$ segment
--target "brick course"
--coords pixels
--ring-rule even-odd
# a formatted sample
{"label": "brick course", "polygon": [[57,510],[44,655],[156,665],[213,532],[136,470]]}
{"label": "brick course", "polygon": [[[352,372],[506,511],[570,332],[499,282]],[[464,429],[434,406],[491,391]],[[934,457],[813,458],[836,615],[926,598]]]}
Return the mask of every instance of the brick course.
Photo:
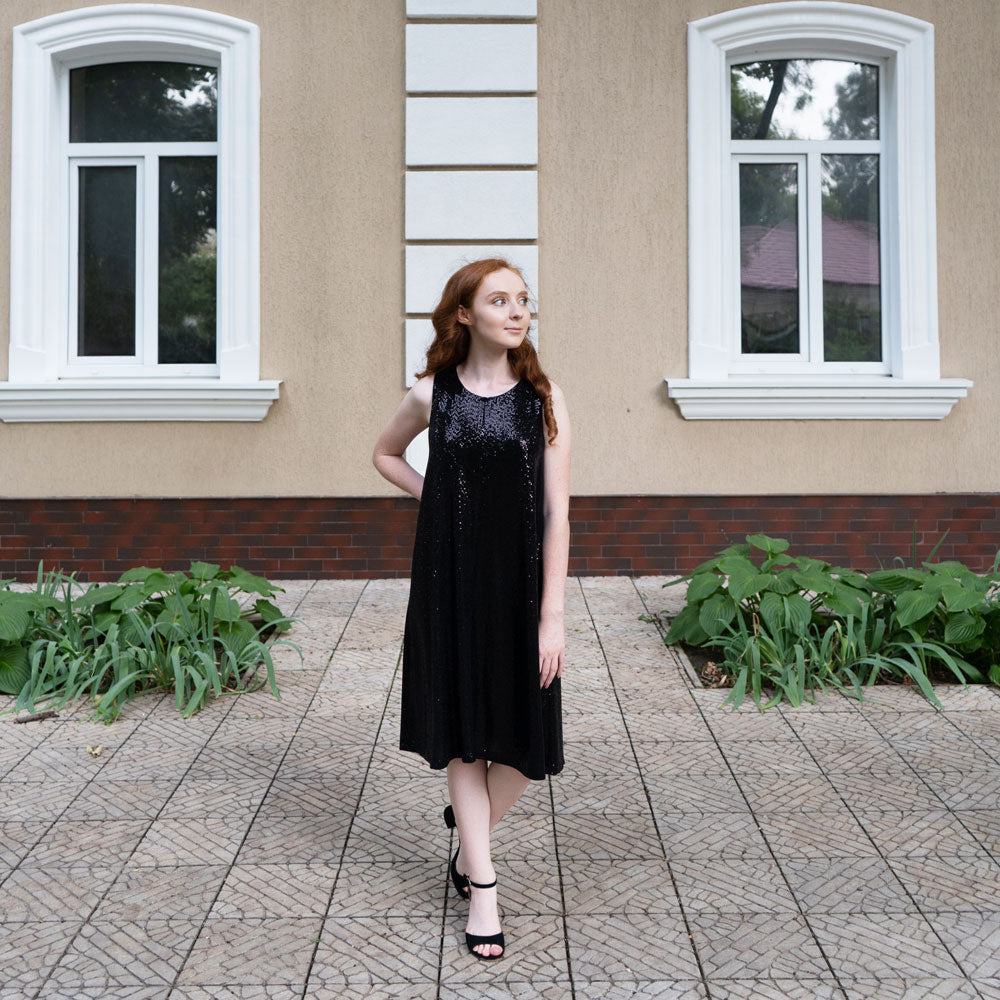
{"label": "brick course", "polygon": [[[186,567],[193,559],[233,564],[270,577],[408,577],[417,503],[409,498],[306,498],[92,499],[0,499],[0,578],[33,579],[39,562],[96,580],[114,578],[133,565],[157,565],[169,570]],[[761,532],[790,540],[792,554],[816,556],[838,565],[867,570],[890,564],[897,555],[909,561],[915,525],[918,559],[925,559],[946,530],[950,531],[934,558],[959,560],[980,573],[991,567],[1000,543],[1000,494],[927,495],[731,496],[587,496],[571,498],[571,574],[681,574],[750,533]]]}

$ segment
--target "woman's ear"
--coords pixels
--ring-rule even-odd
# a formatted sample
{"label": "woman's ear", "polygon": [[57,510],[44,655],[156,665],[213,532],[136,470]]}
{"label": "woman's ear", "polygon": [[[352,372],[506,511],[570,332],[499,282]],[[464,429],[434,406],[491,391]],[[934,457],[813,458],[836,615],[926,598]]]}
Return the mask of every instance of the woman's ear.
{"label": "woman's ear", "polygon": [[467,308],[459,304],[456,314],[456,317],[459,322],[465,325],[469,325],[469,317]]}

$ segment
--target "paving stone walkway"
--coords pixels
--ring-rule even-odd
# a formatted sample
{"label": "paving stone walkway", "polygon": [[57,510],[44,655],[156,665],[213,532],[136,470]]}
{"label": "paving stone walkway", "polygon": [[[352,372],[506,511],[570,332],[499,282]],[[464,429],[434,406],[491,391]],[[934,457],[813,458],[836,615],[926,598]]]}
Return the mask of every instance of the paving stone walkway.
{"label": "paving stone walkway", "polygon": [[408,581],[289,581],[283,606],[303,620],[294,635],[305,656],[279,651],[281,702],[264,693],[219,699],[190,721],[180,721],[169,698],[141,698],[110,728],[88,722],[82,712],[21,726],[0,718],[0,999],[275,1000],[508,998],[565,1000],[785,998],[856,1000],[998,1000],[1000,990],[1000,691],[939,687],[946,711],[938,712],[909,687],[877,687],[863,706],[836,694],[799,709],[719,711],[726,691],[704,689],[640,614],[681,597],[656,578],[583,578],[568,581],[568,663],[564,680],[566,767],[559,776],[533,784],[494,834],[507,953],[500,962],[480,963],[464,949],[465,912],[446,876],[453,836],[440,819],[447,798],[444,775],[396,748],[400,690],[399,657]]}

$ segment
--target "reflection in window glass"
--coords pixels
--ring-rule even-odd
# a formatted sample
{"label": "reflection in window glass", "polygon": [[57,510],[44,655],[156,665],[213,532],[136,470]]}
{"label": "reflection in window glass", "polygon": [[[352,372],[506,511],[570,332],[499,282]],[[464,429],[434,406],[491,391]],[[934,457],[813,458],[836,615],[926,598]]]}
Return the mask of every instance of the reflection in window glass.
{"label": "reflection in window glass", "polygon": [[822,160],[822,210],[824,361],[881,361],[881,316],[879,234],[879,159],[877,155],[823,155]]}
{"label": "reflection in window glass", "polygon": [[159,263],[159,338],[158,354],[160,363],[216,363],[216,157],[164,157],[160,160]]}
{"label": "reflection in window glass", "polygon": [[135,355],[136,287],[136,166],[83,166],[79,168],[78,281],[78,355],[83,356],[131,356]]}
{"label": "reflection in window glass", "polygon": [[70,142],[126,142],[217,141],[217,71],[214,67],[150,61],[101,64],[70,70]]}
{"label": "reflection in window glass", "polygon": [[785,59],[734,65],[731,70],[731,138],[736,139],[798,139],[879,139],[878,66],[863,63],[824,59]]}
{"label": "reflection in window glass", "polygon": [[785,163],[740,163],[739,168],[741,298],[742,352],[758,354],[799,353],[798,235],[797,231],[798,199],[797,165]]}

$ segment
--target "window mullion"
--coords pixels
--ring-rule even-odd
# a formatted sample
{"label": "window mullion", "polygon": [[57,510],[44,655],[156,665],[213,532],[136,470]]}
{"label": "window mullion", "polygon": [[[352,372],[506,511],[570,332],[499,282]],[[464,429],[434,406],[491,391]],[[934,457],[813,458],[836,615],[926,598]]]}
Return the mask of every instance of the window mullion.
{"label": "window mullion", "polygon": [[139,363],[143,365],[156,365],[158,360],[158,246],[159,224],[159,156],[147,151],[143,158],[144,169],[143,182],[143,223],[141,231],[142,269],[142,315],[139,338]]}
{"label": "window mullion", "polygon": [[808,152],[804,161],[805,177],[805,238],[806,250],[805,279],[803,285],[806,298],[808,342],[806,346],[806,359],[811,365],[823,362],[823,251],[821,152],[817,150]]}

